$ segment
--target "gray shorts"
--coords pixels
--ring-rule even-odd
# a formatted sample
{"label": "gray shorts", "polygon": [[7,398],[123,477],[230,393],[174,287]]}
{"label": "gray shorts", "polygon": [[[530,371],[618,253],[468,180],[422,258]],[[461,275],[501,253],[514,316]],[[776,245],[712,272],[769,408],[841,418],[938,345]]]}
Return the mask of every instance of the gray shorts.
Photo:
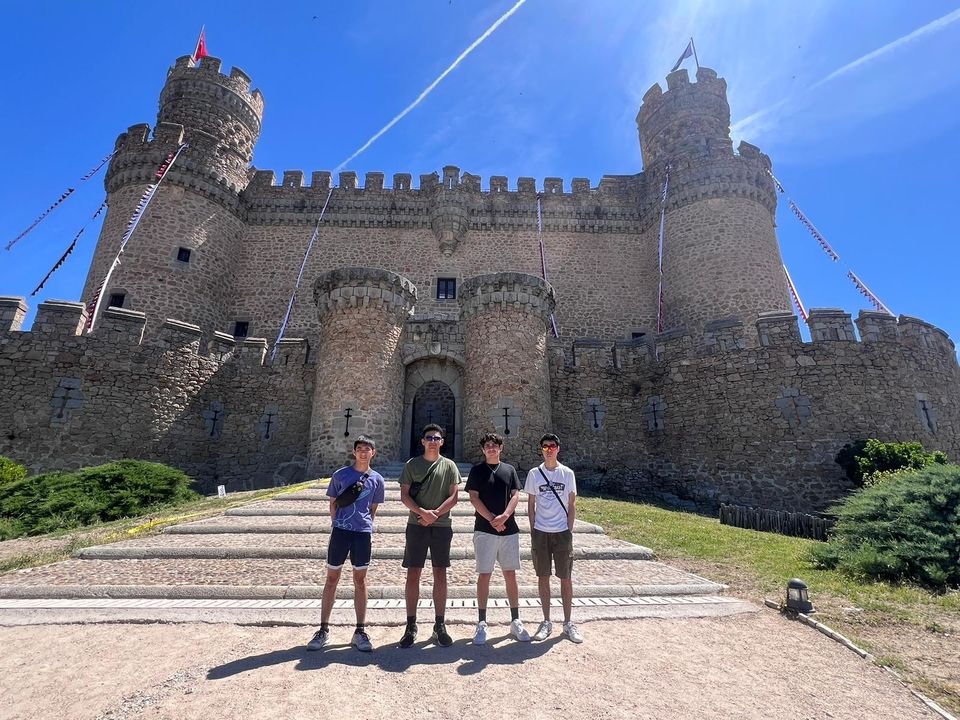
{"label": "gray shorts", "polygon": [[497,535],[475,530],[473,539],[475,552],[476,570],[478,574],[492,573],[497,562],[502,571],[515,571],[520,569],[520,554],[519,533],[508,535]]}

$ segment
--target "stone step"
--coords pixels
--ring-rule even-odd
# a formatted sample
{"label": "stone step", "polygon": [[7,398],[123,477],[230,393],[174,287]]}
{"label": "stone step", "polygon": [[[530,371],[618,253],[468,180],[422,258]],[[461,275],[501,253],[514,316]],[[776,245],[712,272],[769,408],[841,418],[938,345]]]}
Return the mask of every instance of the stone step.
{"label": "stone step", "polygon": [[[200,534],[169,533],[126,540],[95,547],[123,548],[150,548],[154,547],[171,548],[189,547],[194,548],[326,548],[328,538],[321,534],[301,536],[291,533],[246,533]],[[575,548],[601,549],[633,548],[639,546],[601,534],[578,534],[575,538]],[[473,535],[465,533],[453,535],[451,548],[473,549]],[[402,547],[403,541],[396,543],[387,542],[397,540],[397,536],[374,536],[373,541],[374,550],[381,547]],[[531,542],[529,534],[521,533],[519,537],[521,549],[529,549]]]}
{"label": "stone step", "polygon": [[[317,501],[328,503],[330,499],[326,494],[326,489],[310,489],[282,495],[277,498],[257,504],[266,504],[272,502],[295,501]],[[385,490],[385,503],[389,503],[393,502],[400,503],[400,495],[399,486],[395,483],[387,483]],[[469,495],[465,490],[460,490],[458,494],[458,502],[470,504]],[[521,505],[525,504],[526,495],[521,497]]]}
{"label": "stone step", "polygon": [[[311,500],[289,500],[285,499],[247,505],[227,510],[224,516],[270,516],[289,515],[309,517],[330,517],[329,503],[318,503]],[[377,517],[407,517],[410,511],[399,502],[386,502],[377,509]],[[476,509],[468,502],[455,504],[450,513],[452,517],[474,516]],[[525,502],[518,504],[515,515],[527,517],[527,507]]]}
{"label": "stone step", "polygon": [[[0,597],[320,597],[325,574],[324,562],[314,559],[165,559],[74,559],[0,575]],[[637,559],[582,559],[574,563],[574,586],[577,597],[627,597],[637,595],[692,595],[715,594],[723,590],[723,586],[657,562]],[[397,561],[373,562],[368,575],[370,597],[403,597],[405,571]],[[448,572],[450,598],[474,597],[476,577],[473,562],[454,562]],[[538,598],[538,589],[531,564],[525,563],[517,575],[523,598]],[[338,597],[352,597],[349,567],[345,567]],[[430,598],[432,593],[432,574],[425,571],[421,584],[421,597]],[[505,591],[497,572],[491,590],[491,597],[503,597]]]}
{"label": "stone step", "polygon": [[[237,558],[264,559],[268,558],[287,559],[309,559],[325,561],[327,548],[323,546],[241,547],[205,546],[159,547],[117,547],[109,545],[84,548],[77,552],[75,556],[82,559],[100,560],[117,559],[218,559]],[[620,548],[574,548],[574,558],[590,560],[638,559],[651,561],[654,555],[650,549],[639,546]],[[371,556],[375,560],[402,560],[405,550],[401,547],[373,547]],[[458,547],[450,550],[451,561],[474,561],[474,549]],[[521,560],[531,560],[530,548],[521,549]]]}
{"label": "stone step", "polygon": [[[279,515],[231,516],[219,516],[182,525],[172,526],[165,529],[163,533],[174,534],[243,533],[282,533],[329,534],[331,527],[328,515],[317,515],[315,520],[296,515],[280,514]],[[385,517],[375,522],[374,535],[403,535],[407,524],[406,517]],[[474,531],[474,521],[472,517],[454,517],[451,524],[454,533],[468,533],[472,535]],[[600,526],[578,520],[574,524],[574,533],[604,533]],[[520,523],[521,534],[525,532],[524,523]]]}

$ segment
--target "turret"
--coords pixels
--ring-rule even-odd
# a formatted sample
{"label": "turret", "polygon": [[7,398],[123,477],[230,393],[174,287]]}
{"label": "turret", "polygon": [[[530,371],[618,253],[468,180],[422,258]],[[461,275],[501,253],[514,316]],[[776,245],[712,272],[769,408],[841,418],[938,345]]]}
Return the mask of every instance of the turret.
{"label": "turret", "polygon": [[[743,142],[735,155],[729,133],[730,115],[725,82],[714,70],[699,67],[696,84],[690,82],[686,69],[668,74],[666,93],[656,84],[645,95],[637,118],[647,196],[644,205],[649,215],[659,217],[661,193],[669,173],[663,245],[663,316],[665,329],[684,326],[698,334],[707,322],[719,317],[739,316],[745,323],[752,323],[763,312],[790,309],[787,286],[775,232],[776,195],[769,172],[771,160],[753,145]],[[657,238],[648,236],[653,248],[657,247]],[[653,234],[659,225],[651,221]]]}
{"label": "turret", "polygon": [[181,144],[186,144],[157,191],[124,251],[124,262],[115,270],[101,302],[122,303],[123,308],[146,312],[150,318],[176,317],[212,330],[233,332],[234,278],[243,225],[240,216],[240,194],[246,187],[255,143],[259,137],[264,103],[260,90],[250,90],[250,79],[241,69],[233,68],[229,75],[220,73],[221,60],[207,56],[195,67],[189,57],[181,57],[169,70],[160,97],[157,123],[152,133],[148,124],[134,125],[118,137],[115,152],[105,179],[109,208],[82,296],[87,303],[108,271],[129,222],[149,185],[156,182],[156,171]]}

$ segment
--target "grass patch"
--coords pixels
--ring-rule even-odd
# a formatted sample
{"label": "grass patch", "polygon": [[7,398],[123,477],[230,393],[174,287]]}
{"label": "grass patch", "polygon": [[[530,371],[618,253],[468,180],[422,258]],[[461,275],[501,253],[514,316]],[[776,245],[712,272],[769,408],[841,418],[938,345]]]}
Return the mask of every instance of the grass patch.
{"label": "grass patch", "polygon": [[[728,585],[730,594],[760,602],[765,598],[782,601],[788,579],[799,576],[809,585],[811,598],[818,610],[817,619],[842,633],[883,660],[884,664],[901,671],[905,678],[955,712],[960,711],[960,678],[950,674],[956,651],[951,642],[960,635],[960,592],[936,593],[917,586],[855,579],[836,571],[815,567],[811,555],[817,541],[720,525],[718,520],[691,513],[668,510],[641,503],[581,495],[577,501],[577,518],[601,525],[610,536],[652,548],[658,559]],[[923,644],[922,652],[915,652],[917,644]]]}
{"label": "grass patch", "polygon": [[11,540],[10,544],[25,548],[22,552],[3,553],[4,543],[0,543],[0,574],[68,559],[80,549],[159,533],[167,526],[201,519],[221,514],[226,510],[253,502],[267,500],[303,490],[313,485],[315,480],[285,487],[229,494],[224,498],[213,496],[157,509],[145,515],[92,525],[82,529],[62,530],[41,536]]}

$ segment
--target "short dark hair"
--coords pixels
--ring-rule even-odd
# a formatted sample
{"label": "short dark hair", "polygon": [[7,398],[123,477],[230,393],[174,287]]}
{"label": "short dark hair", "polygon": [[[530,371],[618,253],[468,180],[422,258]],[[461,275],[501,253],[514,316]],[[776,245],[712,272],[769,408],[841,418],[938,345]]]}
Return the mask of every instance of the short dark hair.
{"label": "short dark hair", "polygon": [[545,442],[549,441],[555,443],[559,446],[560,442],[559,438],[556,434],[548,433],[543,435],[540,439],[539,444],[541,445]]}
{"label": "short dark hair", "polygon": [[353,448],[356,449],[358,445],[363,444],[368,446],[375,451],[376,445],[374,440],[368,436],[360,434],[355,440],[353,444]]}
{"label": "short dark hair", "polygon": [[496,433],[485,433],[480,439],[480,443],[481,449],[487,442],[493,442],[502,447],[504,443],[503,437]]}
{"label": "short dark hair", "polygon": [[442,426],[432,423],[425,425],[420,436],[424,437],[434,431],[438,433],[441,437],[445,437],[445,432]]}

